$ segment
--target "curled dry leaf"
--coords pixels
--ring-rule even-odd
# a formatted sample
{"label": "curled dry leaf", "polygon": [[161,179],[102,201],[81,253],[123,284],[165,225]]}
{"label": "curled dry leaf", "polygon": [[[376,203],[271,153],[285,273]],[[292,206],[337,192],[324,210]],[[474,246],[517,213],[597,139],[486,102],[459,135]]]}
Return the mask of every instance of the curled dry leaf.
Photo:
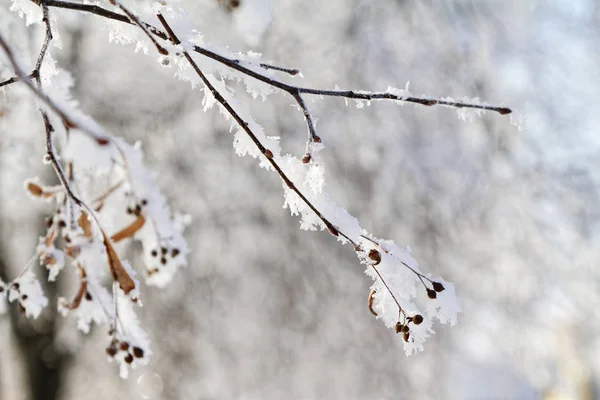
{"label": "curled dry leaf", "polygon": [[88,217],[88,214],[83,210],[81,210],[81,213],[78,219],[78,224],[82,229],[84,233],[84,236],[89,238],[92,234],[91,223]]}
{"label": "curled dry leaf", "polygon": [[126,295],[130,292],[135,288],[135,284],[133,280],[129,275],[123,266],[115,250],[106,234],[102,231],[103,237],[103,243],[106,249],[108,258],[110,271],[112,275],[114,281],[118,282],[119,286],[123,291]]}
{"label": "curled dry leaf", "polygon": [[126,238],[133,236],[138,230],[142,228],[145,222],[145,218],[140,214],[132,223],[120,231],[116,233],[111,236],[111,240],[116,243]]}
{"label": "curled dry leaf", "polygon": [[78,291],[73,299],[70,303],[66,304],[62,304],[62,306],[68,309],[73,310],[78,308],[83,298],[87,292],[87,282],[85,270],[78,264],[78,269],[80,273],[80,286]]}
{"label": "curled dry leaf", "polygon": [[378,314],[374,311],[373,306],[373,299],[374,301],[373,295],[377,292],[373,289],[372,289],[369,294],[368,299],[368,306],[369,310],[374,316],[378,316]]}

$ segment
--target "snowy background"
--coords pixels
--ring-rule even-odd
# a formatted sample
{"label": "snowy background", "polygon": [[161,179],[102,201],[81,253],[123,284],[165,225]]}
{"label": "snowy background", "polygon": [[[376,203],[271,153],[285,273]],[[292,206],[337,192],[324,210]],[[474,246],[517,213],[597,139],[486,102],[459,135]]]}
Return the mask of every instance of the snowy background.
{"label": "snowy background", "polygon": [[[174,71],[132,47],[109,43],[105,19],[72,11],[52,9],[63,46],[51,52],[74,79],[73,95],[83,109],[107,129],[143,145],[145,155],[170,203],[194,218],[186,233],[191,250],[189,265],[164,289],[142,287],[145,306],[139,314],[152,342],[153,357],[148,366],[122,381],[114,364],[106,363],[106,329],[95,329],[87,336],[74,331],[75,320],[58,316],[51,305],[34,324],[15,314],[12,303],[0,319],[0,399],[46,399],[58,384],[58,399],[233,399],[481,399],[596,399],[600,367],[600,319],[595,316],[600,304],[600,134],[600,2],[596,0],[428,0],[313,0],[295,1],[241,0],[240,7],[231,11],[215,0],[180,1],[209,44],[237,51],[255,50],[276,64],[301,69],[303,76],[287,80],[310,87],[380,90],[393,86],[434,97],[475,98],[513,108],[513,118],[490,113],[464,121],[455,109],[376,102],[359,109],[353,100],[312,98],[308,101],[323,139],[328,191],[373,233],[411,246],[414,255],[428,271],[454,282],[463,307],[456,327],[440,326],[423,352],[406,358],[400,338],[373,318],[366,305],[370,281],[349,246],[339,246],[330,234],[304,232],[282,206],[280,178],[234,153],[229,125],[215,107],[204,114],[201,91],[173,78]],[[27,89],[15,83],[0,93],[0,262],[4,275],[16,275],[30,258],[43,231],[43,217],[53,210],[29,199],[23,189],[23,180],[32,176],[54,177],[41,160],[44,150],[43,127]],[[304,120],[285,93],[254,101],[239,84],[236,93],[269,135],[281,136],[284,150],[301,156],[306,138]],[[10,9],[12,0],[0,0],[0,30],[21,53],[35,60],[43,34],[42,26],[29,26]],[[13,75],[5,64],[0,71],[0,82]],[[46,286],[47,296],[64,287]]]}

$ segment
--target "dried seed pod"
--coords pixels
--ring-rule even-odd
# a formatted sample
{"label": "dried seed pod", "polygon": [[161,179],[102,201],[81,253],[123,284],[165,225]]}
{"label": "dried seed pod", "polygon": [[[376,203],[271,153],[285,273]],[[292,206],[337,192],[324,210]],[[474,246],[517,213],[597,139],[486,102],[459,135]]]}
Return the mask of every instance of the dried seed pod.
{"label": "dried seed pod", "polygon": [[417,314],[412,317],[412,322],[416,325],[418,325],[422,323],[423,321],[423,316],[419,314]]}
{"label": "dried seed pod", "polygon": [[124,359],[126,363],[131,364],[133,361],[133,356],[131,354],[127,354]]}
{"label": "dried seed pod", "polygon": [[136,358],[143,358],[144,354],[144,351],[140,348],[136,346],[135,346],[132,348],[133,354]]}
{"label": "dried seed pod", "polygon": [[433,289],[437,292],[441,292],[445,290],[445,289],[442,283],[438,282],[432,282]]}
{"label": "dried seed pod", "polygon": [[428,288],[427,289],[427,294],[430,299],[436,299],[437,295],[436,291],[432,289]]}
{"label": "dried seed pod", "polygon": [[307,164],[311,161],[311,155],[307,153],[302,157],[302,160],[301,158],[302,163]]}
{"label": "dried seed pod", "polygon": [[369,260],[370,258],[373,262],[374,261],[373,265],[378,265],[381,261],[381,255],[379,251],[375,249],[371,249],[368,254]]}

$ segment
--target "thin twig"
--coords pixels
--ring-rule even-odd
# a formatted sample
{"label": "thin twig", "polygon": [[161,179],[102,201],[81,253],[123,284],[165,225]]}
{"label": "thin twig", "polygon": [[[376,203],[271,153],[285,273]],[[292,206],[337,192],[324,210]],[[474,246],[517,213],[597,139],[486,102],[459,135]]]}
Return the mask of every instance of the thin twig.
{"label": "thin twig", "polygon": [[132,24],[137,25],[145,34],[153,44],[156,48],[159,53],[163,55],[168,55],[168,51],[157,42],[152,35],[149,29],[148,30],[149,25],[141,22],[139,18],[125,7],[117,0],[109,0],[112,4],[116,6],[124,12],[127,16]]}
{"label": "thin twig", "polygon": [[[267,159],[280,176],[289,189],[295,192],[300,198],[317,216],[325,225],[332,234],[337,235],[341,235],[354,245],[357,246],[353,240],[333,225],[304,195],[288,177],[274,159],[270,150],[266,149],[256,136],[249,126],[216,89],[200,69],[197,64],[186,50],[183,50],[183,54],[214,97],[228,112],[246,133],[260,151]],[[174,44],[178,45],[181,43],[167,22],[160,13],[157,17],[166,29]]]}

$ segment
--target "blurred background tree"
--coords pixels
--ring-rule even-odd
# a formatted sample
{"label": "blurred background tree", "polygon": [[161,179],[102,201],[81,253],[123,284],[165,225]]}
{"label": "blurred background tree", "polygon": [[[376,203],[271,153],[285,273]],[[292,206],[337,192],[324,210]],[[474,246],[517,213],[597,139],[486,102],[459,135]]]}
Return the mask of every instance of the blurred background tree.
{"label": "blurred background tree", "polygon": [[[491,103],[505,103],[523,116],[520,132],[507,118],[489,113],[467,122],[457,118],[456,110],[378,102],[360,109],[339,99],[309,99],[323,142],[329,192],[371,231],[410,246],[422,265],[454,282],[464,307],[456,328],[440,327],[423,352],[406,359],[400,339],[374,320],[366,307],[367,279],[351,251],[336,245],[331,235],[300,232],[297,221],[281,208],[280,178],[257,169],[253,160],[235,156],[228,122],[214,109],[204,114],[198,90],[170,78],[174,71],[129,48],[108,43],[104,19],[68,10],[54,10],[63,46],[58,63],[75,77],[74,95],[82,109],[111,131],[141,143],[171,204],[194,217],[186,234],[192,250],[190,264],[166,289],[144,288],[141,318],[152,339],[154,354],[149,366],[123,382],[105,358],[106,329],[94,329],[86,337],[73,330],[74,320],[57,317],[51,306],[32,327],[18,315],[0,318],[0,399],[137,399],[145,382],[164,384],[159,399],[402,398],[436,399],[539,398],[596,398],[600,348],[597,319],[600,248],[598,97],[600,13],[598,0],[547,1],[395,0],[266,1],[180,1],[208,42],[240,51],[253,50],[282,65],[301,69],[303,86],[380,90],[409,83],[412,92],[438,97],[478,97]],[[3,273],[15,275],[31,256],[41,232],[39,222],[49,210],[29,200],[21,187],[26,176],[48,173],[39,161],[44,153],[43,128],[29,94],[17,84],[0,96],[0,257]],[[241,88],[236,92],[268,134],[281,136],[284,150],[301,155],[305,141],[305,124],[287,95],[271,96],[267,102],[252,101]],[[43,31],[26,27],[24,21],[8,11],[12,1],[1,0],[0,29],[22,39],[12,44],[35,59]],[[262,24],[250,26],[252,12],[263,16]]]}

